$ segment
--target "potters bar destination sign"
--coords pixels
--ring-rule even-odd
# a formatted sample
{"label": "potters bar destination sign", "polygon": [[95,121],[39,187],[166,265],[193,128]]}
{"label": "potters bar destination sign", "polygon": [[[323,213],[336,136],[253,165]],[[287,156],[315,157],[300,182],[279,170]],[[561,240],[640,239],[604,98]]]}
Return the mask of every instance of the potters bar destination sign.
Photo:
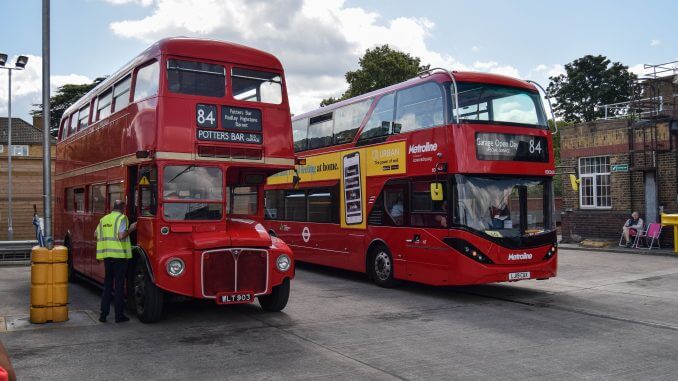
{"label": "potters bar destination sign", "polygon": [[479,160],[523,161],[534,162],[548,162],[549,158],[546,138],[537,136],[505,134],[499,133],[476,133],[476,153]]}
{"label": "potters bar destination sign", "polygon": [[221,126],[217,126],[217,107],[213,105],[198,104],[196,109],[197,139],[204,141],[231,142],[237,143],[262,144],[262,125],[261,110],[226,106],[221,106]]}

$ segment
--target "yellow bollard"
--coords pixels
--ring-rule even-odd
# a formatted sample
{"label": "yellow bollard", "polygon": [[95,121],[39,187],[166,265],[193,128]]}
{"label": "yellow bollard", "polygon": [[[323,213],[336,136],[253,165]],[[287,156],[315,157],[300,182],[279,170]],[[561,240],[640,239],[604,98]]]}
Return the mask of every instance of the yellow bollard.
{"label": "yellow bollard", "polygon": [[674,235],[674,252],[678,253],[678,214],[661,214],[661,224],[664,226],[672,226]]}
{"label": "yellow bollard", "polygon": [[63,246],[56,246],[51,250],[44,247],[36,246],[32,248],[31,261],[30,319],[31,323],[60,322],[68,320],[68,266],[67,262],[68,258],[67,248]]}

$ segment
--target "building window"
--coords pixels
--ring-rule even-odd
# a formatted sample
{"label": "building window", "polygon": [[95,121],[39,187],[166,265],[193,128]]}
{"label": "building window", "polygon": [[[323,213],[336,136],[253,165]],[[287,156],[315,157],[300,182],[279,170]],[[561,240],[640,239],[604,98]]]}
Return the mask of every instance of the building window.
{"label": "building window", "polygon": [[21,156],[25,157],[29,156],[29,149],[28,145],[12,145],[12,156]]}
{"label": "building window", "polygon": [[588,157],[579,159],[580,187],[580,207],[588,209],[595,208],[607,209],[611,208],[611,195],[610,164],[609,157]]}

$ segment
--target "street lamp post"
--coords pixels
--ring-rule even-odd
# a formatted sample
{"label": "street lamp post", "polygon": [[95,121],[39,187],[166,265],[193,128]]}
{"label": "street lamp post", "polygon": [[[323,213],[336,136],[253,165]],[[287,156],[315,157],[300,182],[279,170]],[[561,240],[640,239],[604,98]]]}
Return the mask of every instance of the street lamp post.
{"label": "street lamp post", "polygon": [[7,150],[8,161],[8,226],[7,230],[8,234],[8,240],[13,240],[12,209],[12,149],[12,117],[11,110],[12,96],[11,94],[12,70],[23,70],[28,62],[28,57],[24,56],[19,56],[17,59],[14,67],[7,67],[5,66],[7,59],[7,54],[0,53],[0,68],[8,70],[8,143],[8,152]]}

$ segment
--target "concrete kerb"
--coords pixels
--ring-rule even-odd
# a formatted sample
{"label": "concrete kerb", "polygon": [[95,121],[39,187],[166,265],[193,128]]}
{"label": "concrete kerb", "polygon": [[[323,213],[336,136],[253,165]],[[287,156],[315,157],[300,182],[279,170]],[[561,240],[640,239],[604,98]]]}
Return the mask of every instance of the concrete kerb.
{"label": "concrete kerb", "polygon": [[670,249],[663,248],[650,250],[641,248],[638,249],[634,248],[627,248],[615,246],[602,248],[593,248],[580,246],[577,244],[571,244],[559,243],[558,246],[559,249],[586,251],[605,252],[626,254],[639,255],[647,255],[669,257],[674,257],[678,259],[678,253],[676,253]]}

